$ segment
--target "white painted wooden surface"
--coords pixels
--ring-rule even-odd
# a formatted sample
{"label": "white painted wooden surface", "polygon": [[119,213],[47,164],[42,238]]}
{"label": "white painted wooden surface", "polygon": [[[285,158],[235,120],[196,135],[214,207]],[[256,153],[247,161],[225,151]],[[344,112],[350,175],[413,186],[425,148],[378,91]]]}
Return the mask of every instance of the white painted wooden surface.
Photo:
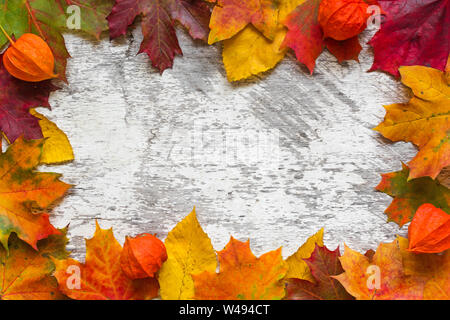
{"label": "white painted wooden surface", "polygon": [[[126,39],[110,42],[106,37],[98,43],[78,35],[66,35],[66,43],[73,58],[69,60],[68,77],[70,84],[51,96],[52,111],[44,113],[65,131],[73,144],[76,160],[70,164],[42,169],[64,173],[64,181],[77,185],[53,212],[52,222],[60,228],[70,222],[70,247],[76,257],[84,257],[84,237],[92,237],[96,218],[103,228],[113,226],[118,239],[122,242],[125,235],[146,232],[156,233],[163,238],[196,205],[200,222],[211,238],[215,249],[222,249],[232,235],[242,240],[250,238],[253,249],[258,255],[283,245],[283,256],[289,256],[313,233],[325,226],[325,243],[332,248],[345,243],[358,250],[374,249],[379,242],[391,241],[397,233],[405,234],[393,223],[387,224],[383,212],[391,200],[388,196],[374,191],[381,173],[401,169],[401,161],[409,161],[416,152],[411,145],[402,143],[391,144],[371,129],[385,116],[382,105],[407,100],[408,92],[399,82],[381,72],[367,73],[372,61],[372,52],[365,46],[360,63],[352,62],[340,66],[330,54],[325,53],[319,58],[315,73],[312,77],[290,55],[272,72],[239,84],[228,84],[221,60],[221,46],[208,46],[193,41],[182,31],[178,32],[184,57],[176,58],[174,68],[161,75],[152,68],[146,56],[136,56],[142,36],[138,27]],[[221,146],[210,147],[208,137],[224,137],[238,133],[241,129],[271,137],[280,138],[262,146],[268,150],[273,149],[280,163],[268,162],[266,158],[259,158],[260,162],[238,161],[228,163],[224,159],[237,149],[246,150],[246,139],[238,140],[236,146],[224,148],[227,154],[221,154]],[[202,131],[204,139],[199,147],[198,135]]]}

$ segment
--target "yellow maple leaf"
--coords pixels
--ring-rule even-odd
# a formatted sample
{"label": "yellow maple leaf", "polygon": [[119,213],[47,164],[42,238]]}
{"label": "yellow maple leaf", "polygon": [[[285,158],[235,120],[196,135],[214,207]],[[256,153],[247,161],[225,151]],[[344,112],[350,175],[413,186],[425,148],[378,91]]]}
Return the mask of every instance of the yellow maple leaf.
{"label": "yellow maple leaf", "polygon": [[296,278],[313,282],[315,281],[311,274],[310,269],[306,263],[303,259],[308,259],[314,251],[316,244],[319,246],[323,246],[323,238],[324,230],[323,228],[312,236],[308,238],[306,242],[292,255],[286,259],[286,264],[287,262],[289,268],[285,278]]}
{"label": "yellow maple leaf", "polygon": [[227,75],[228,81],[238,81],[269,70],[276,66],[285,56],[286,49],[281,49],[280,47],[286,35],[287,30],[281,23],[287,16],[291,12],[299,5],[306,0],[283,0],[279,2],[278,11],[278,24],[275,35],[272,41],[268,39],[253,26],[249,25],[232,38],[224,41],[223,56],[223,60]]}
{"label": "yellow maple leaf", "polygon": [[267,300],[282,299],[285,294],[285,289],[283,281],[288,268],[281,255],[281,248],[267,253],[258,258],[251,252],[249,242],[241,242],[231,237],[230,241],[223,250],[218,252],[220,269],[220,273],[208,271],[193,275],[195,287],[195,299],[220,300],[233,300],[237,299],[250,300],[260,299]]}
{"label": "yellow maple leaf", "polygon": [[386,114],[384,121],[374,129],[379,132],[385,137],[393,141],[400,141],[411,142],[419,148],[419,152],[409,164],[410,171],[409,179],[428,176],[434,179],[444,167],[450,165],[450,87],[443,71],[421,66],[407,66],[399,69],[404,84],[412,89],[414,96],[407,104],[394,104],[385,106]]}
{"label": "yellow maple leaf", "polygon": [[30,109],[30,114],[34,116],[39,119],[39,124],[41,128],[43,135],[46,139],[43,146],[42,154],[40,162],[44,164],[58,164],[71,161],[74,159],[73,149],[65,133],[60,129],[56,125],[41,114],[37,112],[33,109]]}
{"label": "yellow maple leaf", "polygon": [[177,300],[192,299],[194,295],[194,285],[191,274],[206,271],[215,272],[217,265],[217,261],[215,252],[212,246],[211,241],[200,225],[196,217],[195,208],[187,217],[177,224],[173,230],[169,232],[165,242],[168,258],[160,270],[158,279],[160,284],[160,294],[162,299],[171,300]]}

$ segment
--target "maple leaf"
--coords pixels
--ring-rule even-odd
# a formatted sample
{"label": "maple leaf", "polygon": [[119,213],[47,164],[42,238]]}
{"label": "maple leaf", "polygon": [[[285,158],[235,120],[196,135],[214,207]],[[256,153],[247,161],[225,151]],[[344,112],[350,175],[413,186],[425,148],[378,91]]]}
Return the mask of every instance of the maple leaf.
{"label": "maple leaf", "polygon": [[[228,80],[235,81],[245,79],[273,68],[284,58],[286,51],[281,45],[286,35],[286,28],[279,22],[272,41],[259,32],[253,25],[248,25],[240,32],[230,39],[223,41],[223,60]],[[278,3],[278,17],[277,21],[281,21],[297,6],[306,0],[280,0]]]}
{"label": "maple leaf", "polygon": [[160,291],[161,298],[167,300],[181,300],[192,299],[194,295],[194,284],[191,274],[204,271],[215,272],[217,265],[216,255],[212,246],[211,241],[198,222],[195,209],[169,232],[165,242],[168,258],[166,262],[162,265],[158,278],[161,290]]}
{"label": "maple leaf", "polygon": [[[67,81],[65,74],[67,61],[70,56],[67,51],[63,37],[61,33],[64,29],[67,29],[67,22],[72,14],[67,13],[67,8],[72,5],[77,5],[80,9],[80,29],[85,32],[94,36],[99,40],[101,32],[107,30],[107,24],[106,17],[109,13],[112,6],[112,0],[0,0],[0,7],[2,7],[0,14],[0,23],[5,29],[9,35],[13,35],[18,38],[25,33],[32,33],[37,35],[44,39],[50,47],[55,58],[55,67],[60,79]],[[7,42],[6,37],[0,34],[0,48]]]}
{"label": "maple leaf", "polygon": [[407,250],[417,253],[438,253],[450,249],[450,215],[430,204],[425,204],[420,206],[415,215],[408,229],[409,246]]}
{"label": "maple leaf", "polygon": [[422,278],[426,283],[424,289],[423,298],[427,300],[450,300],[450,250],[447,250],[441,254],[432,254],[434,253],[420,254],[412,253],[407,250],[408,246],[408,239],[401,237],[397,237],[402,258],[404,273],[409,276]]}
{"label": "maple leaf", "polygon": [[50,81],[45,81],[37,83],[32,83],[19,80],[13,77],[8,73],[3,64],[3,55],[0,55],[0,128],[10,142],[14,142],[18,137],[22,136],[27,139],[38,139],[43,137],[41,129],[39,125],[38,119],[29,113],[30,108],[39,106],[51,108],[48,101],[50,93],[58,89],[58,87],[52,85]]}
{"label": "maple leaf", "polygon": [[125,34],[129,25],[131,25],[137,16],[142,16],[142,30],[144,37],[139,53],[146,52],[152,63],[153,67],[158,68],[161,74],[165,69],[172,67],[175,55],[182,55],[182,51],[179,45],[174,26],[174,20],[179,21],[183,26],[187,28],[192,38],[205,40],[209,31],[208,25],[210,16],[210,9],[208,5],[201,0],[116,0],[115,4],[110,15],[108,17],[111,40]]}
{"label": "maple leaf", "polygon": [[299,248],[296,252],[286,259],[286,262],[288,266],[288,271],[285,277],[288,278],[295,278],[312,281],[313,283],[314,279],[311,274],[310,269],[304,259],[309,258],[315,249],[316,245],[323,246],[323,238],[324,230],[323,228],[312,236],[308,238],[306,242],[301,246]]}
{"label": "maple leaf", "polygon": [[342,62],[344,60],[358,60],[358,56],[362,48],[357,37],[339,41],[331,39],[324,39],[323,31],[318,20],[319,11],[319,7],[322,0],[307,0],[296,8],[293,12],[289,14],[283,23],[289,29],[281,47],[289,47],[294,50],[298,61],[306,65],[312,75],[316,60],[322,52],[325,47]]}
{"label": "maple leaf", "polygon": [[338,248],[334,251],[330,251],[324,246],[319,246],[316,244],[315,248],[310,258],[303,260],[310,268],[314,283],[307,280],[295,279],[288,279],[287,294],[286,299],[291,300],[350,300],[354,298],[349,295],[338,281],[331,277],[340,274],[344,271],[339,261],[340,253]]}
{"label": "maple leaf", "polygon": [[344,287],[346,291],[359,300],[402,300],[406,299],[415,300],[422,299],[425,282],[422,277],[410,275],[406,275],[403,269],[402,256],[399,246],[398,241],[396,239],[391,243],[384,243],[380,244],[372,259],[369,258],[345,246],[344,255],[339,258],[342,266],[345,272],[339,275],[333,277],[339,281]]}
{"label": "maple leaf", "polygon": [[409,171],[408,166],[404,165],[401,171],[382,174],[382,181],[375,189],[387,194],[394,198],[392,202],[385,212],[388,216],[388,220],[397,223],[400,227],[411,221],[416,211],[422,204],[429,203],[447,212],[450,212],[450,191],[438,182],[428,177],[420,178],[408,181]]}
{"label": "maple leaf", "polygon": [[6,152],[0,155],[0,241],[7,249],[9,235],[14,232],[23,240],[37,250],[36,242],[58,232],[49,222],[49,216],[45,213],[35,213],[36,209],[45,210],[63,196],[71,186],[60,181],[60,174],[36,172],[34,170],[40,161],[44,140],[34,140],[26,141],[19,137],[14,144],[10,145]]}
{"label": "maple leaf", "polygon": [[450,87],[443,72],[435,69],[420,66],[400,67],[403,83],[412,89],[414,96],[408,103],[385,106],[386,114],[384,121],[374,129],[390,140],[412,142],[419,148],[419,152],[409,164],[410,170],[409,179],[427,176],[435,179],[443,167],[450,166]]}
{"label": "maple leaf", "polygon": [[222,251],[218,252],[219,263],[220,267],[220,273],[208,271],[192,275],[195,287],[195,299],[216,300],[236,300],[234,299],[249,300],[261,299],[265,300],[282,299],[285,295],[283,279],[288,269],[287,265],[283,260],[281,254],[281,248],[267,253],[257,259],[251,251],[249,241],[245,242],[241,242],[231,237],[229,242]]}
{"label": "maple leaf", "polygon": [[399,75],[398,70],[400,66],[405,66],[420,65],[432,67],[443,71],[450,52],[450,43],[449,39],[450,29],[450,1],[446,0],[425,0],[411,1],[379,0],[381,7],[385,14],[385,18],[381,25],[380,29],[375,35],[369,43],[374,48],[374,62],[370,70],[383,70],[395,76]]}
{"label": "maple leaf", "polygon": [[14,235],[9,238],[9,252],[0,247],[0,300],[54,300],[63,298],[62,294],[58,291],[58,285],[56,280],[52,275],[54,269],[54,265],[50,258],[62,259],[66,258],[68,254],[65,248],[67,241],[65,228],[57,235],[52,235],[45,239],[38,242],[38,251],[33,249]]}
{"label": "maple leaf", "polygon": [[210,44],[230,38],[246,27],[250,23],[266,37],[270,40],[274,39],[278,23],[278,1],[274,0],[249,0],[245,1],[235,0],[218,0],[212,12],[210,23],[210,32],[208,42]]}
{"label": "maple leaf", "polygon": [[86,240],[86,262],[83,264],[71,258],[62,260],[56,259],[52,259],[56,267],[55,276],[58,282],[60,291],[72,299],[83,300],[138,300],[151,299],[157,296],[158,290],[158,286],[157,281],[153,278],[134,280],[128,278],[122,270],[120,266],[120,259],[122,247],[114,237],[112,229],[102,230],[96,222],[96,230],[93,238]]}

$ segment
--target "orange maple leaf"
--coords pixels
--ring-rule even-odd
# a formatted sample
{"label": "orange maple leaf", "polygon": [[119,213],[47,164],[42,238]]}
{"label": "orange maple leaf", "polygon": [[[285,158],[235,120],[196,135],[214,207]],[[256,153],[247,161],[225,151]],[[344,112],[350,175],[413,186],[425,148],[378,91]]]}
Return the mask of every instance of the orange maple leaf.
{"label": "orange maple leaf", "polygon": [[101,229],[97,222],[94,237],[86,240],[86,262],[83,264],[73,259],[58,260],[53,259],[56,266],[55,276],[59,284],[59,288],[64,294],[73,299],[82,300],[138,300],[151,299],[157,296],[159,287],[157,281],[153,278],[134,280],[128,278],[121,268],[120,263],[120,258],[122,251],[122,247],[114,237],[112,229],[106,230]]}
{"label": "orange maple leaf", "polygon": [[14,234],[9,238],[9,253],[0,246],[0,300],[49,300],[60,299],[64,297],[58,290],[58,285],[56,279],[50,275],[54,270],[54,265],[50,257],[61,259],[67,258],[68,253],[65,248],[67,242],[66,233],[65,228],[60,234],[51,236],[38,242],[38,252],[21,240]]}
{"label": "orange maple leaf", "polygon": [[230,38],[235,35],[250,23],[266,37],[271,40],[274,39],[278,23],[278,2],[275,0],[249,0],[245,1],[237,0],[219,0],[213,10],[210,21],[210,32],[208,42],[210,44]]}
{"label": "orange maple leaf", "polygon": [[63,196],[71,186],[60,181],[60,174],[36,172],[34,170],[40,161],[44,140],[34,140],[26,141],[20,138],[8,148],[6,152],[0,155],[0,241],[7,249],[9,235],[14,232],[23,240],[37,250],[36,244],[38,240],[42,239],[59,232],[50,224],[48,214],[36,211],[45,210]]}
{"label": "orange maple leaf", "polygon": [[408,239],[400,237],[397,238],[402,256],[404,271],[406,275],[413,277],[420,277],[426,281],[423,298],[427,300],[450,300],[450,249],[440,254],[435,254],[431,253],[419,254],[413,253],[407,250],[408,246]]}
{"label": "orange maple leaf", "polygon": [[281,248],[267,253],[257,259],[251,251],[249,241],[245,242],[238,241],[231,237],[230,241],[223,250],[218,252],[220,268],[220,273],[214,273],[206,271],[196,275],[191,275],[194,281],[195,291],[195,299],[220,300],[229,300],[240,299],[244,300],[259,299],[267,300],[270,299],[282,299],[285,294],[283,279],[288,269],[287,265],[283,260],[281,254]]}
{"label": "orange maple leaf", "polygon": [[403,269],[402,256],[397,239],[391,243],[384,243],[380,244],[376,252],[371,259],[366,256],[354,251],[346,246],[344,254],[340,259],[343,268],[345,272],[335,277],[344,287],[348,292],[356,298],[362,300],[399,300],[409,299],[413,300],[422,299],[425,281],[422,277],[410,275],[406,275]]}

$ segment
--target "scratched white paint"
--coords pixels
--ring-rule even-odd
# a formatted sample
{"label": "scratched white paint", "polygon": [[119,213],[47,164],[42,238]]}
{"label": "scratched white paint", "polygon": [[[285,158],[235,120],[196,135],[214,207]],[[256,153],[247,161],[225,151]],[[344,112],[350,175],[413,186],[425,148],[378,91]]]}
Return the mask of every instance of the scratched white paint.
{"label": "scratched white paint", "polygon": [[[142,37],[138,27],[125,39],[109,42],[106,38],[97,43],[77,35],[66,35],[67,46],[73,58],[69,60],[68,77],[70,84],[51,96],[52,111],[44,113],[69,135],[77,158],[73,163],[49,169],[64,173],[64,181],[77,185],[53,211],[52,222],[60,227],[70,222],[70,248],[78,258],[84,255],[84,238],[93,235],[96,218],[103,228],[113,226],[118,239],[122,242],[125,235],[143,232],[155,232],[164,238],[169,230],[196,206],[199,219],[217,249],[221,249],[232,235],[242,240],[250,237],[252,247],[257,254],[283,246],[284,257],[291,254],[313,233],[325,226],[325,241],[331,248],[345,243],[358,250],[374,249],[380,241],[391,241],[400,230],[394,223],[387,224],[383,212],[391,200],[388,196],[374,191],[380,173],[400,169],[402,160],[407,161],[414,155],[415,149],[406,143],[390,144],[371,129],[385,116],[382,105],[407,100],[407,91],[391,77],[381,73],[367,73],[373,58],[369,48],[365,48],[360,63],[352,62],[340,66],[327,52],[319,58],[315,73],[312,77],[289,56],[273,71],[240,84],[227,83],[220,55],[220,46],[210,47],[193,41],[183,32],[178,32],[185,57],[177,57],[173,70],[167,70],[161,77],[151,66],[145,55],[136,56]],[[233,151],[255,153],[253,138],[257,132],[267,139],[263,144],[264,150],[275,150],[269,162],[265,156],[253,160],[225,161]],[[239,138],[234,145],[223,148],[219,138],[235,134],[240,130],[248,130],[250,142]]]}

